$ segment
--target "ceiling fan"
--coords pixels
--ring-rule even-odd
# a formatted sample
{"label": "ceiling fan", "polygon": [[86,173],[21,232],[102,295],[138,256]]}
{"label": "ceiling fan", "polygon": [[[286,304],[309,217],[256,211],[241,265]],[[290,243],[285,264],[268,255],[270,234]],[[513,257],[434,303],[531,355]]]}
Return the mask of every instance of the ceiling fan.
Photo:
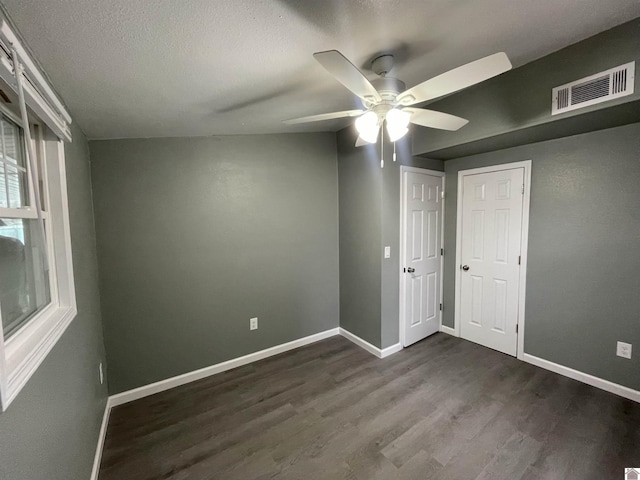
{"label": "ceiling fan", "polygon": [[314,53],[314,58],[341,83],[362,100],[363,109],[349,110],[302,117],[284,121],[285,124],[296,124],[348,117],[357,117],[355,125],[359,135],[356,146],[376,142],[382,125],[385,124],[390,141],[395,142],[406,134],[410,123],[432,128],[455,131],[467,124],[468,120],[452,115],[428,109],[411,107],[411,106],[461,90],[510,70],[512,66],[506,54],[502,52],[485,57],[449,71],[408,89],[404,83],[398,79],[386,76],[393,67],[393,55],[382,55],[372,60],[372,70],[380,77],[370,81],[349,60],[336,50]]}

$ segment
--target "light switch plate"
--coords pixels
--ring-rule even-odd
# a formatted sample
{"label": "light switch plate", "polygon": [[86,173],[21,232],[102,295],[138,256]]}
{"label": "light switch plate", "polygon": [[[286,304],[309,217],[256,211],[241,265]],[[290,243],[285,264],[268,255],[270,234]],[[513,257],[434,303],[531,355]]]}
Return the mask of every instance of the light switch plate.
{"label": "light switch plate", "polygon": [[631,344],[618,341],[617,344],[617,355],[624,358],[631,359],[632,351],[632,346]]}
{"label": "light switch plate", "polygon": [[384,258],[390,258],[391,254],[390,250],[390,246],[385,246],[384,249]]}

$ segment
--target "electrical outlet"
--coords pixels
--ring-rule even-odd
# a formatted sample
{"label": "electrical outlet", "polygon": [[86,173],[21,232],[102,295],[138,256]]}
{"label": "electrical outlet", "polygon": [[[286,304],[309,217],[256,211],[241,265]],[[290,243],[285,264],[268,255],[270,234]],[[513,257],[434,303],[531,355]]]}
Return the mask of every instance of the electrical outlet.
{"label": "electrical outlet", "polygon": [[617,356],[623,357],[624,358],[631,359],[632,351],[632,346],[631,344],[618,341],[617,344]]}
{"label": "electrical outlet", "polygon": [[99,365],[99,373],[100,383],[102,384],[104,383],[104,379],[103,366],[102,361]]}
{"label": "electrical outlet", "polygon": [[254,317],[250,319],[250,330],[254,330],[258,329],[258,318],[256,317]]}

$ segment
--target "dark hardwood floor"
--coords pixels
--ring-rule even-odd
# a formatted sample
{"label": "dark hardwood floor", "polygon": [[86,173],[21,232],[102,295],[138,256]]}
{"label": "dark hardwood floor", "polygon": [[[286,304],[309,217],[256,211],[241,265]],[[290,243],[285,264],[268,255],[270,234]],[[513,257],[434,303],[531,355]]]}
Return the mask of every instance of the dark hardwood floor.
{"label": "dark hardwood floor", "polygon": [[111,412],[99,480],[140,480],[363,479],[529,480],[540,479],[623,479],[625,467],[640,466],[640,405],[533,366],[475,344],[443,334],[437,334],[381,361],[339,336],[118,407]]}

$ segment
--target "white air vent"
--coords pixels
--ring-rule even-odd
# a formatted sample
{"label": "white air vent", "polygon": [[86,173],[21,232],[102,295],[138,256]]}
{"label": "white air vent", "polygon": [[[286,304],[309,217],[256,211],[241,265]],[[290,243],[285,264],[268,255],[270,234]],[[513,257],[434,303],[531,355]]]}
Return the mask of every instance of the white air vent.
{"label": "white air vent", "polygon": [[558,87],[552,89],[552,115],[558,114],[632,94],[634,90],[635,61]]}

